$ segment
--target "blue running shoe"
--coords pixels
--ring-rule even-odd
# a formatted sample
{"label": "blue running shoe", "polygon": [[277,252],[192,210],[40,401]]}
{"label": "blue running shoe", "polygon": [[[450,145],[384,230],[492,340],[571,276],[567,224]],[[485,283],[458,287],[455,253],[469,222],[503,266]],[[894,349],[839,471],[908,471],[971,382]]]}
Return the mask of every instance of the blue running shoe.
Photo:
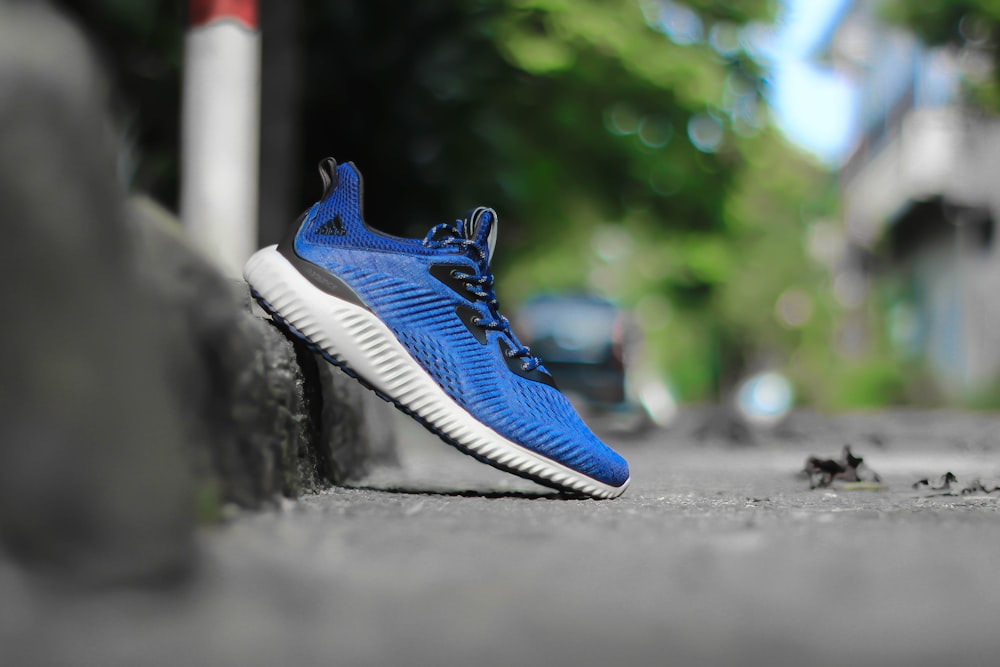
{"label": "blue running shoe", "polygon": [[453,225],[437,225],[422,239],[397,238],[371,229],[362,218],[362,177],[352,162],[340,165],[328,158],[319,164],[325,193],[302,217],[282,243],[255,252],[243,271],[257,301],[277,320],[336,365],[457,448],[493,466],[560,490],[600,498],[618,497],[630,481],[627,462],[597,438],[580,419],[547,370],[512,333],[507,319],[499,313],[489,266],[497,235],[497,214],[490,208],[479,207]]}

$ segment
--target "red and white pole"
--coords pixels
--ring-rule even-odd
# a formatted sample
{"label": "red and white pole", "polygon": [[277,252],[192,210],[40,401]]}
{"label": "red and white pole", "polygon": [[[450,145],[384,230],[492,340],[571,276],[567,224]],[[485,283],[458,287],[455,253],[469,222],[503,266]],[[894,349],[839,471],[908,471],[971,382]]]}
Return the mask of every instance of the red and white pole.
{"label": "red and white pole", "polygon": [[231,276],[241,277],[242,265],[257,246],[261,47],[257,0],[189,0],[183,81],[180,216],[191,238]]}

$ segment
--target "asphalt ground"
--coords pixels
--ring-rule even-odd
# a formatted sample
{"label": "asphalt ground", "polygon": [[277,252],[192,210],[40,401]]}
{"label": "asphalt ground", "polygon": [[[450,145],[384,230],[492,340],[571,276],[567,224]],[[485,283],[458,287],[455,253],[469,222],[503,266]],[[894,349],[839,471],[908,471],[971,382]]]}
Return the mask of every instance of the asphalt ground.
{"label": "asphalt ground", "polygon": [[[989,488],[1000,483],[1000,416],[896,411],[834,419],[798,414],[780,431],[741,445],[697,436],[706,413],[696,411],[669,428],[638,438],[614,438],[632,466],[633,485],[620,500],[572,500],[475,462],[400,419],[401,467],[381,468],[351,488],[337,488],[261,513],[237,513],[221,526],[204,528],[199,565],[191,582],[178,587],[66,591],[0,562],[0,664],[6,665],[906,665],[1000,665],[1000,493],[958,493],[977,477]],[[884,481],[878,487],[814,489],[797,473],[808,454],[836,457],[848,443]],[[912,489],[919,478],[935,480],[949,470],[960,480],[950,492]]]}

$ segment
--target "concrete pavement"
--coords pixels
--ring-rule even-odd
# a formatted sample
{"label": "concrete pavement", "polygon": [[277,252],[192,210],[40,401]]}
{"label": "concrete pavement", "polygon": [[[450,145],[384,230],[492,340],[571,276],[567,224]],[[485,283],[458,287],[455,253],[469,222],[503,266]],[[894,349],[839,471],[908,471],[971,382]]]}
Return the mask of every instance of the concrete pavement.
{"label": "concrete pavement", "polygon": [[[490,665],[511,664],[646,665],[995,665],[1000,661],[1000,495],[939,495],[910,489],[913,480],[953,471],[961,482],[1000,480],[1000,418],[952,413],[888,413],[836,420],[804,415],[791,422],[783,436],[740,447],[692,439],[690,422],[620,446],[633,467],[633,487],[616,501],[570,500],[477,463],[401,420],[401,468],[381,468],[355,488],[337,488],[266,513],[247,514],[201,533],[202,563],[193,581],[178,589],[66,593],[26,579],[10,566],[0,566],[0,645],[15,664],[132,665]],[[848,441],[889,484],[885,491],[811,490],[795,473],[809,454],[834,455]]]}

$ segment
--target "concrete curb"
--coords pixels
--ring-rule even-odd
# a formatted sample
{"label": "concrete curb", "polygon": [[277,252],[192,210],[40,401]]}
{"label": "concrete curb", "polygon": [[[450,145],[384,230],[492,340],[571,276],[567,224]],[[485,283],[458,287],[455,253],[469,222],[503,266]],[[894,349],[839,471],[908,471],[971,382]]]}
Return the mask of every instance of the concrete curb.
{"label": "concrete curb", "polygon": [[253,509],[281,497],[291,497],[360,475],[374,458],[392,459],[393,436],[381,429],[389,420],[370,416],[388,408],[349,379],[335,374],[271,323],[253,313],[245,283],[227,280],[188,243],[175,219],[148,199],[128,198],[117,182],[115,137],[106,110],[107,86],[78,30],[42,6],[0,4],[0,215],[5,235],[0,247],[0,295],[7,313],[0,339],[0,550],[26,566],[88,584],[159,580],[182,573],[193,564],[196,524],[219,516],[226,503]]}
{"label": "concrete curb", "polygon": [[270,320],[261,317],[259,309],[251,302],[245,282],[228,280],[187,241],[175,219],[149,199],[133,198],[128,202],[128,219],[137,235],[137,271],[174,329],[171,340],[196,352],[187,368],[175,367],[175,392],[185,400],[186,430],[192,442],[203,443],[193,453],[199,480],[218,487],[218,501],[253,508],[281,496],[291,498],[363,475],[372,460],[393,461],[395,456],[393,432],[381,429],[388,406],[320,358]]}

